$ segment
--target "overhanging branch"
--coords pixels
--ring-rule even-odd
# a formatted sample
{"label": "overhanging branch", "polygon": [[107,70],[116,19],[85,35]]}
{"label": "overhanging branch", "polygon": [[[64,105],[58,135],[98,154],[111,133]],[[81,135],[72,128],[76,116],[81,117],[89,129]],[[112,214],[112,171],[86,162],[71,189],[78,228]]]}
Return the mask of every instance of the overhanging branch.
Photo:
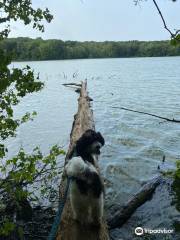
{"label": "overhanging branch", "polygon": [[[157,0],[153,0],[153,2],[156,8],[157,9],[160,16],[162,20],[164,27],[170,34],[172,39],[176,37],[180,31],[180,30],[178,30],[174,33],[168,28],[166,22],[160,9],[156,1]],[[179,41],[179,39],[176,40]]]}

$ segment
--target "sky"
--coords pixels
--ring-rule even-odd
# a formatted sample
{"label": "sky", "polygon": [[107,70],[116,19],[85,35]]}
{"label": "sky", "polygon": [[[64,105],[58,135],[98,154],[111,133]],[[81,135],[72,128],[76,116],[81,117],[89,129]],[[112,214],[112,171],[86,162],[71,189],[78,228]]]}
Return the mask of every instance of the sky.
{"label": "sky", "polygon": [[[35,38],[40,37],[44,39],[59,39],[66,40],[89,41],[115,41],[138,40],[163,40],[171,38],[169,34],[165,29],[164,30],[162,21],[154,5],[152,0],[145,1],[140,4],[140,6],[135,6],[133,0],[33,0],[33,7],[39,7],[43,8],[48,7],[54,17],[53,21],[49,24],[45,23],[45,32],[43,33],[34,30],[29,26],[25,26],[20,22],[11,22],[11,32],[10,37],[19,37],[19,36]],[[169,0],[156,0],[161,10],[169,28],[173,29],[180,29],[180,0],[174,3]]]}

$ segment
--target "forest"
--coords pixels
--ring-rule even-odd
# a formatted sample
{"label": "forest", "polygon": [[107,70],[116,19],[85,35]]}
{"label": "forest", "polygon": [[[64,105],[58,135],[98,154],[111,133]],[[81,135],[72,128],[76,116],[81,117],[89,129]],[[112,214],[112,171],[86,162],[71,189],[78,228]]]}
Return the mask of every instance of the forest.
{"label": "forest", "polygon": [[83,42],[73,41],[66,41],[51,39],[53,40],[44,40],[41,38],[32,39],[30,38],[21,37],[17,38],[9,38],[4,40],[0,42],[0,47],[4,52],[12,57],[14,61],[39,60],[49,60],[72,59],[101,58],[109,58],[132,57],[148,57],[171,56],[180,56],[180,45],[174,46],[168,41],[123,41],[115,42],[107,41],[101,42],[87,41]]}

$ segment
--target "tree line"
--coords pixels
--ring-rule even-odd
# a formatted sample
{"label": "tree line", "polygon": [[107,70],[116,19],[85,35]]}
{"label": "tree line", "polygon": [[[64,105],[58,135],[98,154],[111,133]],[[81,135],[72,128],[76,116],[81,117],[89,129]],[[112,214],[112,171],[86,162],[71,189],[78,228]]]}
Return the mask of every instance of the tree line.
{"label": "tree line", "polygon": [[0,43],[0,48],[13,58],[13,60],[21,61],[22,60],[49,60],[72,59],[101,58],[107,58],[130,57],[148,57],[171,56],[180,56],[180,45],[173,46],[170,41],[121,41],[117,42],[111,41],[99,42],[89,41],[81,42],[75,41],[49,40],[44,40],[41,38],[32,39],[30,38],[18,37],[20,38],[10,38],[6,39]]}

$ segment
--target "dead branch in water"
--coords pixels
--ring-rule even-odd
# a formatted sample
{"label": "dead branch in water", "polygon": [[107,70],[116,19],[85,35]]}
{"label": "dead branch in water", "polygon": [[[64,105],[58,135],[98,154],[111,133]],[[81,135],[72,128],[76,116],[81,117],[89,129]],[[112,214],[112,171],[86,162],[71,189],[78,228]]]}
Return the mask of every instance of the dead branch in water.
{"label": "dead branch in water", "polygon": [[122,209],[118,209],[116,210],[114,215],[110,217],[107,221],[108,223],[109,229],[113,229],[119,227],[120,227],[128,220],[138,207],[139,207],[143,204],[149,199],[150,199],[156,188],[160,183],[162,179],[161,176],[155,178],[148,183],[143,186],[127,203]]}
{"label": "dead branch in water", "polygon": [[82,85],[83,84],[71,83],[65,83],[61,85],[66,86],[72,86],[81,87]]}
{"label": "dead branch in water", "polygon": [[112,108],[120,109],[133,112],[142,114],[151,116],[161,119],[172,122],[176,123],[180,123],[180,120],[172,119],[171,119],[164,117],[149,113],[141,111],[134,110],[122,107],[114,107]]}
{"label": "dead branch in water", "polygon": [[71,83],[66,83],[62,84],[63,86],[68,87],[72,89],[77,93],[80,93],[82,85],[83,84]]}

